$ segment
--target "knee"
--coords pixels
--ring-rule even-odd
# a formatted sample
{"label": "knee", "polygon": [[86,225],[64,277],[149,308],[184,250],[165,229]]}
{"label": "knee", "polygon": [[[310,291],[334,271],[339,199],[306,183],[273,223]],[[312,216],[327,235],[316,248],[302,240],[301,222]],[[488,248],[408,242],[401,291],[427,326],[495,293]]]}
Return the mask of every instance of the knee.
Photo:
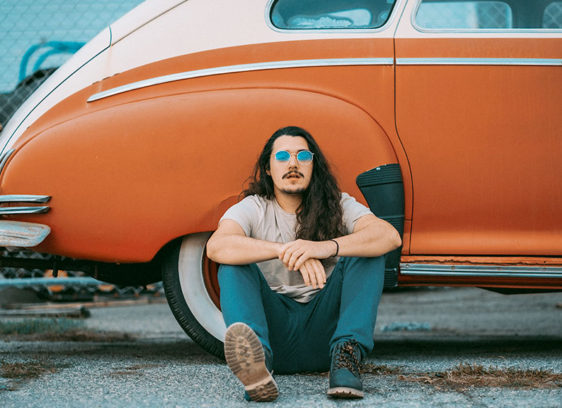
{"label": "knee", "polygon": [[251,280],[259,280],[259,276],[260,272],[258,267],[254,264],[240,265],[234,265],[220,264],[218,271],[218,276],[219,286],[222,287],[235,283],[250,279]]}
{"label": "knee", "polygon": [[380,256],[378,257],[353,257],[345,258],[345,264],[344,271],[347,271],[356,269],[366,271],[371,271],[374,273],[381,272],[379,273],[384,273],[385,263],[385,256]]}

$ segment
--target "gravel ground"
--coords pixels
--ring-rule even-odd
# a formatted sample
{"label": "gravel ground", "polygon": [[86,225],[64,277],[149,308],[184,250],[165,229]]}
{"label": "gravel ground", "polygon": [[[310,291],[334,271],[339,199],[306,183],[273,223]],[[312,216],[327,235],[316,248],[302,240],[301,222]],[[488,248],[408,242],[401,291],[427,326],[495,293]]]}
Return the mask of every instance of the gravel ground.
{"label": "gravel ground", "polygon": [[[273,405],[284,407],[378,406],[399,407],[562,407],[562,307],[562,294],[518,295],[507,296],[472,288],[441,288],[385,293],[381,303],[375,336],[375,349],[366,362],[369,373],[363,375],[366,397],[359,401],[332,401],[325,397],[328,378],[323,374],[276,376],[282,394]],[[249,406],[243,399],[240,385],[222,362],[209,355],[185,336],[165,304],[121,307],[93,308],[91,317],[85,320],[87,327],[96,330],[124,332],[136,336],[136,340],[71,342],[21,341],[0,337],[0,362],[5,366],[22,363],[29,367],[36,363],[45,371],[33,379],[0,377],[0,407],[18,407],[226,407]],[[544,389],[539,384],[529,387],[452,386],[440,383],[447,371],[460,365],[480,365],[485,369],[548,370],[559,375],[556,383]],[[420,376],[426,377],[424,381],[405,381]]]}

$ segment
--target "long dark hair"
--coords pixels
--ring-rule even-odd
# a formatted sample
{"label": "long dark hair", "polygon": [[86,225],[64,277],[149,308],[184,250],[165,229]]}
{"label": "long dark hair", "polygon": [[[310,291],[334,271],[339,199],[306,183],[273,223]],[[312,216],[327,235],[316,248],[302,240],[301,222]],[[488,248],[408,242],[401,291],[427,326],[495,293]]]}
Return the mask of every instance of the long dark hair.
{"label": "long dark hair", "polygon": [[303,137],[307,141],[309,149],[314,155],[313,170],[309,186],[302,194],[302,201],[297,210],[297,224],[296,237],[302,239],[321,241],[345,235],[345,231],[343,223],[343,212],[341,206],[341,192],[337,184],[335,177],[331,174],[330,169],[325,157],[313,137],[305,129],[295,126],[289,126],[277,130],[266,143],[259,157],[250,180],[249,188],[242,192],[242,196],[257,195],[270,199],[274,199],[274,188],[272,178],[267,173],[270,167],[270,159],[275,140],[281,136]]}

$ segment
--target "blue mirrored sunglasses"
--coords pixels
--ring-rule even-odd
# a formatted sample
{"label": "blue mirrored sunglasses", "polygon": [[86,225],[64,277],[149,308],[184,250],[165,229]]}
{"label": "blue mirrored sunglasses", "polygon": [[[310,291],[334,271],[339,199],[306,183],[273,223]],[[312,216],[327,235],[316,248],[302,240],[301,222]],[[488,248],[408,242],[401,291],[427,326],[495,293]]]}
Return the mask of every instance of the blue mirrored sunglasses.
{"label": "blue mirrored sunglasses", "polygon": [[[302,150],[296,153],[296,158],[299,163],[304,164],[308,164],[312,162],[313,158],[313,153],[307,150]],[[289,151],[283,150],[276,152],[274,156],[277,161],[282,162],[288,162],[292,155]]]}

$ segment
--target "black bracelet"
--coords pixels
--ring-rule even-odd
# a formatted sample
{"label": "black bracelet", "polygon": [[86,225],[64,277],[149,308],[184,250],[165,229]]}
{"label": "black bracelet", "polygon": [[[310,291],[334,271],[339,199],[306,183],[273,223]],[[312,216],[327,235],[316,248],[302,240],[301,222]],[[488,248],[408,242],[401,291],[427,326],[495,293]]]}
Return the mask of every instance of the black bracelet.
{"label": "black bracelet", "polygon": [[331,241],[335,243],[337,248],[336,251],[335,255],[333,255],[333,257],[337,257],[339,252],[339,245],[337,241],[333,239],[328,240]]}

